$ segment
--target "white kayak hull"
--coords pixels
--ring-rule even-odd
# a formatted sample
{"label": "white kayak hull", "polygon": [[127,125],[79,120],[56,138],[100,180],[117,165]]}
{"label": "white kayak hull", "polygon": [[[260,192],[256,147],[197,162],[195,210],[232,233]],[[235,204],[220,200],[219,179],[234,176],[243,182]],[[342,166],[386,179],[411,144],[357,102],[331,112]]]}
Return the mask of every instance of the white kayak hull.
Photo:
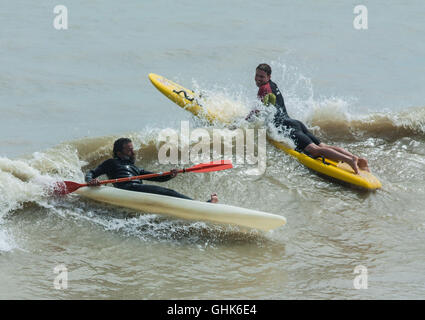
{"label": "white kayak hull", "polygon": [[285,224],[286,220],[284,217],[274,214],[222,204],[203,202],[147,193],[129,191],[111,187],[101,186],[103,187],[83,187],[74,192],[82,196],[97,201],[121,207],[132,209],[146,213],[151,213],[162,214],[183,219],[234,225],[268,231],[276,228]]}

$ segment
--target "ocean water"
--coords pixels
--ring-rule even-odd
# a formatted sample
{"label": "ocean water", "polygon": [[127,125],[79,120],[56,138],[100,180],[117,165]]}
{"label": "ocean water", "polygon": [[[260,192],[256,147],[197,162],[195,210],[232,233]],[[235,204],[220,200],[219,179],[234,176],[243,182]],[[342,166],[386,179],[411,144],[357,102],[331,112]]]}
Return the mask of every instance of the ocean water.
{"label": "ocean water", "polygon": [[[18,0],[0,4],[0,299],[423,299],[425,252],[425,61],[424,24],[425,4],[421,1],[362,1],[368,10],[368,30],[358,30],[353,27],[355,1],[266,1],[251,3],[244,1],[135,1],[105,2],[76,0],[68,4],[68,30],[57,30],[53,26],[55,1],[34,2]],[[282,91],[289,114],[306,123],[323,142],[341,146],[368,159],[372,171],[384,185],[379,191],[367,192],[333,182],[316,175],[282,152],[267,144],[267,169],[260,175],[249,174],[255,166],[248,163],[236,164],[234,169],[216,173],[181,175],[164,185],[201,201],[215,190],[223,203],[274,213],[286,217],[288,224],[271,232],[243,231],[234,227],[174,219],[149,213],[142,214],[85,200],[76,195],[52,197],[48,189],[57,180],[83,181],[84,172],[110,157],[113,140],[122,136],[132,137],[135,146],[139,165],[151,171],[162,171],[170,167],[158,162],[159,133],[165,129],[180,130],[182,121],[189,121],[191,129],[204,128],[210,132],[214,129],[171,102],[151,85],[147,74],[154,72],[207,95],[215,105],[243,116],[256,104],[255,67],[264,61],[273,68],[272,78]],[[367,269],[367,289],[355,289],[358,265]],[[58,289],[55,282],[64,266],[67,272],[67,286]]]}

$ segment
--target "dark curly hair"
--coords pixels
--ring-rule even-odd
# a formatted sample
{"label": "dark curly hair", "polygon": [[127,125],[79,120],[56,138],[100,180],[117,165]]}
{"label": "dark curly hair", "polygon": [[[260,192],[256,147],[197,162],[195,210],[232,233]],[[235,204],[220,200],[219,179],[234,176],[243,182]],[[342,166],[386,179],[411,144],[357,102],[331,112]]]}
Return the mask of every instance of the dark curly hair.
{"label": "dark curly hair", "polygon": [[131,139],[127,138],[119,138],[114,142],[113,153],[114,157],[117,157],[117,152],[121,152],[123,148],[123,146],[127,144],[132,142]]}
{"label": "dark curly hair", "polygon": [[266,72],[268,76],[270,76],[272,72],[271,68],[268,64],[262,63],[263,64],[259,64],[256,69]]}

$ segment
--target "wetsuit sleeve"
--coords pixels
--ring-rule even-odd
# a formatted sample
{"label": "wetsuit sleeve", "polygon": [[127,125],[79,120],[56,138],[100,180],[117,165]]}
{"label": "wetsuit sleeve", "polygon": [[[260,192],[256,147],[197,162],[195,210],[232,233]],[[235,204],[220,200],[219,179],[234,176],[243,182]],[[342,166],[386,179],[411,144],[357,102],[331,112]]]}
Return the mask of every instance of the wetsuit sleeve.
{"label": "wetsuit sleeve", "polygon": [[[171,175],[165,175],[167,176],[152,177],[154,178],[143,179],[141,180],[145,180],[159,182],[165,182],[170,180],[174,177],[169,176]],[[151,174],[155,172],[146,171],[142,169],[140,169],[140,171],[139,175]]]}
{"label": "wetsuit sleeve", "polygon": [[273,94],[274,94],[276,98],[276,102],[275,105],[278,109],[283,117],[288,117],[287,111],[286,108],[284,101],[283,96],[280,91],[276,84],[274,82],[270,81],[269,83]]}
{"label": "wetsuit sleeve", "polygon": [[276,96],[276,101],[275,105],[281,107],[286,114],[286,108],[282,94],[280,94]]}
{"label": "wetsuit sleeve", "polygon": [[[269,83],[266,83],[266,84],[260,87],[257,94],[257,98],[261,100],[264,104],[264,100],[267,95],[269,94],[273,94]],[[250,121],[251,121],[251,119],[254,115],[258,116],[260,112],[261,111],[257,109],[253,109],[245,118],[245,120]]]}
{"label": "wetsuit sleeve", "polygon": [[104,161],[104,162],[94,169],[88,171],[85,176],[85,181],[88,182],[104,174],[108,174],[108,172],[110,172],[111,161],[109,160]]}
{"label": "wetsuit sleeve", "polygon": [[254,114],[257,115],[261,112],[259,111],[261,110],[255,109],[251,111],[245,118],[246,121],[251,121],[251,117],[252,118]]}

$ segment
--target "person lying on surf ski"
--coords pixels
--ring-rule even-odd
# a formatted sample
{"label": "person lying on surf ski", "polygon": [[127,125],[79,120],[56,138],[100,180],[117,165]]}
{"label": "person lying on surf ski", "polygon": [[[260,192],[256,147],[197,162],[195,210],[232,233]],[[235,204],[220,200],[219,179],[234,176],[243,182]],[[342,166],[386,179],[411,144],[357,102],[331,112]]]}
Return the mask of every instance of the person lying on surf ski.
{"label": "person lying on surf ski", "polygon": [[[100,181],[96,178],[106,173],[109,179],[125,178],[153,173],[136,166],[135,163],[135,155],[132,141],[127,138],[120,138],[114,142],[113,151],[113,155],[114,157],[105,161],[96,168],[88,171],[85,176],[86,183],[90,186],[100,186]],[[133,191],[150,193],[174,197],[194,200],[171,189],[166,188],[154,185],[143,184],[142,180],[132,180],[127,182],[114,183],[114,187],[126,190]],[[165,182],[177,176],[177,170],[173,168],[171,175],[150,178],[145,180],[148,180],[158,182]],[[207,201],[213,203],[218,203],[218,198],[216,193],[213,193],[210,200]]]}
{"label": "person lying on surf ski", "polygon": [[[271,79],[271,75],[272,71],[269,65],[264,63],[257,66],[255,76],[255,82],[259,90],[257,96],[265,105],[273,105],[277,109],[273,121],[280,134],[284,132],[290,132],[289,136],[295,144],[297,152],[303,152],[315,158],[322,156],[336,161],[342,161],[350,165],[357,175],[360,169],[370,172],[367,159],[356,156],[341,147],[331,146],[323,143],[309,131],[301,121],[290,118],[286,110],[283,97],[278,87]],[[246,117],[246,120],[251,120],[253,115],[258,115],[259,110],[252,110],[250,114]]]}

